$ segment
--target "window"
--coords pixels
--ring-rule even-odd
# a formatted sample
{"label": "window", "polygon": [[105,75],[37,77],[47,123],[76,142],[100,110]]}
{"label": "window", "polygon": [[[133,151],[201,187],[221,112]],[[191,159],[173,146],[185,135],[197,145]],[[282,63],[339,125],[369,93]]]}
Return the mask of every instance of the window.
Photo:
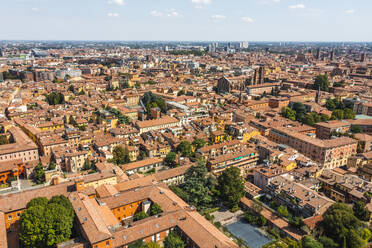
{"label": "window", "polygon": [[8,219],[11,220],[12,218],[12,216],[10,215],[8,215]]}
{"label": "window", "polygon": [[109,246],[110,244],[110,242],[108,241],[106,241],[106,246]]}
{"label": "window", "polygon": [[156,236],[156,240],[159,241],[160,239],[160,233],[157,233]]}

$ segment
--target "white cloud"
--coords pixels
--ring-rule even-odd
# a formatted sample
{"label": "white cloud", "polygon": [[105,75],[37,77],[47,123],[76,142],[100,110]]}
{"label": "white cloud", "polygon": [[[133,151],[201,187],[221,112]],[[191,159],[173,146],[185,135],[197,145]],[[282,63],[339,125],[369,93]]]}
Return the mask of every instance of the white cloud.
{"label": "white cloud", "polygon": [[217,22],[221,22],[226,20],[227,18],[226,16],[217,14],[216,15],[212,15],[211,18],[213,21]]}
{"label": "white cloud", "polygon": [[349,9],[344,12],[347,14],[354,14],[355,12],[355,10],[353,9]]}
{"label": "white cloud", "polygon": [[163,13],[156,10],[152,10],[150,13],[151,16],[155,17],[159,17],[163,16]]}
{"label": "white cloud", "polygon": [[287,6],[290,8],[288,9],[305,9],[306,8],[304,4],[296,4],[294,5]]}
{"label": "white cloud", "polygon": [[108,0],[109,5],[110,4],[123,5],[125,4],[124,0]]}
{"label": "white cloud", "polygon": [[192,3],[199,5],[207,5],[211,4],[212,0],[191,0]]}
{"label": "white cloud", "polygon": [[178,13],[175,9],[171,9],[166,11],[167,12],[166,15],[168,17],[180,17],[179,11]]}
{"label": "white cloud", "polygon": [[115,18],[120,16],[120,14],[118,13],[112,13],[110,12],[106,15],[109,17],[115,17]]}
{"label": "white cloud", "polygon": [[249,23],[253,23],[255,20],[253,18],[249,17],[241,17],[241,20],[244,22]]}
{"label": "white cloud", "polygon": [[182,15],[175,9],[169,9],[167,10],[166,10],[162,12],[163,11],[152,10],[150,13],[151,16],[156,17],[166,17],[173,18],[182,17]]}
{"label": "white cloud", "polygon": [[39,10],[39,8],[34,7],[30,9],[33,11],[36,12],[40,11]]}

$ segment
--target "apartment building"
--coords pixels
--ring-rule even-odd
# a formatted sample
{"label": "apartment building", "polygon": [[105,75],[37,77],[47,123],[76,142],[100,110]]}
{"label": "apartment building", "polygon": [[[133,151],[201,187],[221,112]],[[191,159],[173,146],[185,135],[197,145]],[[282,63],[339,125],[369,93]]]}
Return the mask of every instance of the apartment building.
{"label": "apartment building", "polygon": [[299,152],[313,160],[321,164],[326,168],[333,168],[342,166],[346,165],[349,157],[357,153],[357,141],[351,138],[347,137],[343,137],[335,139],[327,140],[322,140],[315,138],[309,136],[301,133],[293,132],[292,130],[284,128],[272,128],[269,134],[269,138],[273,141],[277,143],[284,144],[288,145],[295,149]]}
{"label": "apartment building", "polygon": [[139,130],[140,134],[144,133],[145,132],[160,130],[175,128],[180,127],[180,125],[181,125],[179,120],[173,117],[168,116],[164,116],[158,119],[141,121],[136,122],[136,125]]}
{"label": "apartment building", "polygon": [[329,139],[333,133],[337,132],[338,133],[344,133],[349,132],[350,128],[351,125],[348,122],[340,120],[334,120],[330,121],[317,123],[315,124],[316,130],[316,137],[320,139]]}

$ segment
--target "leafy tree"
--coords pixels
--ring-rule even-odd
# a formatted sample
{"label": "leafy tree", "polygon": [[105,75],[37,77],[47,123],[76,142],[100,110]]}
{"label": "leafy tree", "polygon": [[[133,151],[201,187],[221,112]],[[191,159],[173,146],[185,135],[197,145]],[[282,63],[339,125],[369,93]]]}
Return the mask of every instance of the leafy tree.
{"label": "leafy tree", "polygon": [[62,206],[65,207],[68,212],[69,216],[72,218],[74,218],[74,214],[75,215],[73,207],[71,203],[68,199],[68,198],[63,195],[55,195],[57,196],[53,196],[49,201],[49,205],[50,204],[54,203]]}
{"label": "leafy tree", "polygon": [[182,248],[186,247],[186,245],[179,235],[173,231],[169,233],[169,235],[165,238],[164,243],[164,248]]}
{"label": "leafy tree", "polygon": [[129,245],[128,248],[146,248],[148,247],[145,242],[141,239],[139,240],[138,240],[134,243]]}
{"label": "leafy tree", "polygon": [[212,203],[213,199],[213,194],[212,190],[214,187],[212,180],[208,180],[207,173],[207,169],[205,165],[205,161],[198,161],[198,166],[193,166],[188,169],[185,174],[185,182],[182,188],[183,192],[179,190],[179,193],[184,194],[185,199],[181,196],[181,198],[185,200],[191,205],[193,205],[201,209],[208,207]]}
{"label": "leafy tree", "polygon": [[320,119],[321,117],[321,122],[324,122],[329,120],[331,118],[329,116],[325,114],[321,114]]}
{"label": "leafy tree", "polygon": [[359,219],[363,221],[369,221],[370,217],[370,213],[368,209],[367,208],[365,203],[361,201],[359,201],[355,203],[353,207],[354,215]]}
{"label": "leafy tree", "polygon": [[218,190],[221,198],[225,203],[228,207],[232,208],[236,206],[237,206],[241,199],[244,195],[245,191],[243,179],[240,174],[240,169],[235,167],[230,167],[225,170],[222,173],[218,178]]}
{"label": "leafy tree", "polygon": [[203,147],[206,143],[206,141],[202,139],[195,139],[192,143],[192,144],[195,148],[197,150]]}
{"label": "leafy tree", "polygon": [[83,165],[82,170],[85,171],[90,170],[92,167],[91,162],[87,159],[86,159]]}
{"label": "leafy tree", "polygon": [[65,103],[64,96],[62,93],[58,92],[59,93],[53,92],[52,92],[48,94],[45,94],[46,100],[49,105],[54,105],[63,104]]}
{"label": "leafy tree", "polygon": [[296,119],[297,121],[301,121],[304,117],[306,114],[306,108],[304,104],[300,102],[295,102],[292,107],[292,108],[296,113]]}
{"label": "leafy tree", "polygon": [[51,162],[48,167],[48,170],[54,170],[56,168],[56,164],[53,162]]}
{"label": "leafy tree", "polygon": [[6,135],[0,135],[0,145],[8,144],[9,142]]}
{"label": "leafy tree", "polygon": [[146,106],[146,109],[148,113],[148,115],[151,108],[152,107],[159,107],[163,113],[165,113],[167,112],[167,108],[166,103],[163,98],[156,96],[150,91],[150,92],[145,93],[142,99],[143,104]]}
{"label": "leafy tree", "polygon": [[356,133],[362,133],[363,131],[361,127],[359,126],[352,126],[351,128],[351,132]]}
{"label": "leafy tree", "polygon": [[147,248],[161,248],[161,247],[158,243],[154,242],[149,242],[151,243],[147,243]]}
{"label": "leafy tree", "polygon": [[295,111],[292,109],[288,107],[283,107],[282,110],[282,116],[287,118],[293,121],[297,120],[296,119],[296,111]]}
{"label": "leafy tree", "polygon": [[169,152],[166,156],[164,160],[164,163],[165,165],[170,167],[173,168],[177,166],[176,159],[177,154],[174,152]]}
{"label": "leafy tree", "polygon": [[188,157],[192,155],[192,148],[191,144],[187,141],[182,141],[177,147],[177,151],[180,152],[183,157]]}
{"label": "leafy tree", "polygon": [[319,242],[322,243],[323,247],[326,248],[338,248],[338,244],[335,242],[330,238],[325,236],[321,236],[319,239]]}
{"label": "leafy tree", "polygon": [[344,111],[344,119],[353,119],[355,118],[355,114],[352,109],[348,108],[345,108]]}
{"label": "leafy tree", "polygon": [[315,240],[313,237],[309,236],[304,236],[306,237],[303,237],[301,241],[302,247],[303,248],[323,248],[323,244]]}
{"label": "leafy tree", "polygon": [[45,182],[45,173],[44,169],[41,164],[40,162],[34,169],[33,181],[37,184],[41,184]]}
{"label": "leafy tree", "polygon": [[159,204],[155,203],[153,203],[151,207],[151,210],[150,211],[152,216],[160,214],[162,211],[162,209]]}
{"label": "leafy tree", "polygon": [[125,164],[130,162],[129,155],[129,151],[122,146],[118,145],[119,146],[115,146],[115,148],[113,150],[113,160],[116,165],[120,165]]}
{"label": "leafy tree", "polygon": [[[35,201],[29,204],[26,210],[22,214],[20,220],[20,230],[19,239],[24,247],[37,248],[42,247],[51,248],[56,246],[56,244],[63,242],[69,239],[72,233],[73,219],[68,209],[61,204],[54,202],[50,202],[46,205],[44,200]],[[37,201],[41,204],[37,205]]]}
{"label": "leafy tree", "polygon": [[321,89],[319,90],[324,91],[329,92],[329,88],[330,84],[328,77],[326,74],[321,74],[316,77],[314,81],[313,89],[316,90]]}
{"label": "leafy tree", "polygon": [[289,214],[286,206],[280,205],[277,210],[278,214],[283,217],[288,217]]}
{"label": "leafy tree", "polygon": [[135,221],[136,221],[144,219],[149,217],[150,216],[146,213],[142,211],[140,213],[139,211],[136,215],[135,213],[134,220]]}
{"label": "leafy tree", "polygon": [[326,104],[326,108],[331,111],[335,110],[336,108],[336,104],[334,100],[332,99],[327,99]]}
{"label": "leafy tree", "polygon": [[332,114],[331,118],[333,119],[337,119],[339,120],[344,119],[344,111],[340,109],[337,109],[333,111]]}
{"label": "leafy tree", "polygon": [[68,89],[70,92],[74,92],[74,86],[72,85],[70,85]]}
{"label": "leafy tree", "polygon": [[361,234],[357,232],[362,226],[360,221],[354,216],[353,211],[350,207],[345,204],[339,203],[335,203],[327,210],[323,217],[322,225],[325,235],[330,238],[334,240],[339,246],[343,246],[345,244],[347,248],[362,247],[365,246],[352,246],[358,243],[364,240],[360,236]]}
{"label": "leafy tree", "polygon": [[26,207],[27,209],[34,206],[41,206],[45,207],[48,204],[49,200],[45,197],[36,197],[38,198],[34,198],[27,203]]}

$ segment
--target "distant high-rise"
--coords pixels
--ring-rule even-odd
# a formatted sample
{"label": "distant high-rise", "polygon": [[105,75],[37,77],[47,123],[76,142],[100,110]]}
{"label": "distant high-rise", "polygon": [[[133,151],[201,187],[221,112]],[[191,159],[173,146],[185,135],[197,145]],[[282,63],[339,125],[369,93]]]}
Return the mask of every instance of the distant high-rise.
{"label": "distant high-rise", "polygon": [[330,55],[330,60],[333,61],[335,56],[335,51],[333,48]]}
{"label": "distant high-rise", "polygon": [[320,58],[321,49],[319,48],[317,48],[316,57],[315,56],[316,60],[317,60],[321,59]]}
{"label": "distant high-rise", "polygon": [[240,42],[239,46],[241,47],[239,48],[246,49],[250,46],[249,45],[248,41],[243,41],[245,42]]}
{"label": "distant high-rise", "polygon": [[3,57],[3,52],[1,48],[0,49],[0,57]]}
{"label": "distant high-rise", "polygon": [[367,60],[367,56],[366,52],[365,52],[361,54],[361,62],[366,62]]}

